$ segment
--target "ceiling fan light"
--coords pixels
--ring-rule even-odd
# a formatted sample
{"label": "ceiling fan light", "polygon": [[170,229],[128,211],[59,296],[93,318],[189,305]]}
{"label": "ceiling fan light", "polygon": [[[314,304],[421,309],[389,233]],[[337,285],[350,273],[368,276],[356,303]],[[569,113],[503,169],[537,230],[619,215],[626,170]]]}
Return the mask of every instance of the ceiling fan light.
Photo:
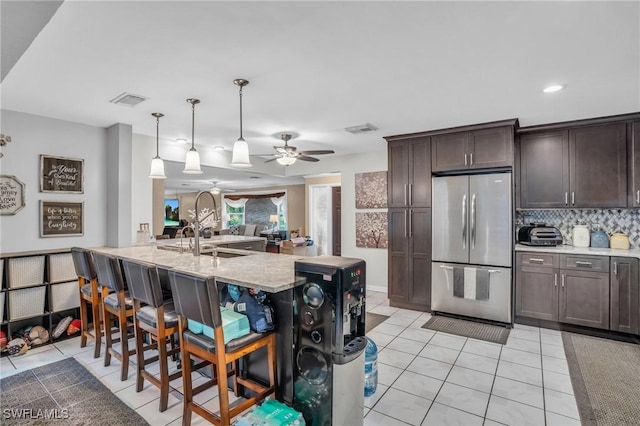
{"label": "ceiling fan light", "polygon": [[202,174],[203,172],[200,166],[200,158],[198,152],[192,147],[187,153],[185,161],[185,167],[182,173],[189,174]]}
{"label": "ceiling fan light", "polygon": [[163,160],[159,157],[153,157],[150,170],[149,178],[154,179],[166,179]]}
{"label": "ceiling fan light", "polygon": [[243,168],[247,168],[252,167],[249,157],[249,151],[247,142],[240,138],[234,143],[233,148],[231,166],[236,167]]}
{"label": "ceiling fan light", "polygon": [[210,192],[215,195],[219,194],[221,193],[221,189],[217,187],[212,187],[214,188],[211,188]]}
{"label": "ceiling fan light", "polygon": [[283,156],[285,157],[281,157],[276,160],[279,164],[286,166],[288,166],[293,164],[296,162],[296,158],[295,157]]}

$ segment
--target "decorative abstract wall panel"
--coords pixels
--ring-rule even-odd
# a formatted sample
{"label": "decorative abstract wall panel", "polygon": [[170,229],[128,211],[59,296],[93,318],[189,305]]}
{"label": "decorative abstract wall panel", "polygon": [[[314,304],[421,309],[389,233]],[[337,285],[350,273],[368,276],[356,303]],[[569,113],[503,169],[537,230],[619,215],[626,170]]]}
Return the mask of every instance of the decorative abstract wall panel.
{"label": "decorative abstract wall panel", "polygon": [[356,173],[355,176],[355,189],[356,209],[387,208],[387,172],[385,171],[378,172]]}
{"label": "decorative abstract wall panel", "polygon": [[367,248],[388,248],[388,235],[387,212],[356,212],[356,247]]}

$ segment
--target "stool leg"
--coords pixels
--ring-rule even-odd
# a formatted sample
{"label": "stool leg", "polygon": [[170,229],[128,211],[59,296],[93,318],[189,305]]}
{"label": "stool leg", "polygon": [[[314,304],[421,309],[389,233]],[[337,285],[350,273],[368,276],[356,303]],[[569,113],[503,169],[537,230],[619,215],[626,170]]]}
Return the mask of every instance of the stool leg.
{"label": "stool leg", "polygon": [[158,337],[158,351],[160,371],[160,404],[159,411],[164,412],[167,408],[168,404],[169,384],[169,379],[167,358],[166,337]]}
{"label": "stool leg", "polygon": [[[80,294],[80,308],[81,330],[81,342],[80,346],[84,348],[87,343],[87,337],[86,333],[88,332],[87,303],[86,298],[85,300],[83,296],[81,291]],[[85,280],[80,277],[78,278],[79,284],[79,289],[85,284]]]}
{"label": "stool leg", "polygon": [[125,381],[128,377],[129,359],[128,334],[126,314],[122,309],[119,314],[119,324],[121,340],[122,359],[121,374],[121,381]]}
{"label": "stool leg", "polygon": [[138,320],[134,320],[134,327],[136,342],[136,357],[137,361],[136,368],[136,391],[138,392],[142,391],[143,387],[144,379],[142,375],[142,371],[144,370],[144,351],[143,330],[139,328],[137,321]]}
{"label": "stool leg", "polygon": [[110,366],[111,356],[110,350],[112,347],[112,330],[110,325],[111,321],[111,314],[108,310],[103,307],[103,319],[105,339],[105,347],[104,366]]}
{"label": "stool leg", "polygon": [[182,375],[183,381],[183,425],[190,425],[191,423],[192,412],[189,406],[193,399],[193,388],[191,373],[191,362],[190,355],[182,346],[181,348]]}
{"label": "stool leg", "polygon": [[94,358],[98,358],[100,356],[101,342],[102,330],[101,332],[100,306],[100,300],[96,292],[92,292],[92,308],[93,320],[95,343]]}

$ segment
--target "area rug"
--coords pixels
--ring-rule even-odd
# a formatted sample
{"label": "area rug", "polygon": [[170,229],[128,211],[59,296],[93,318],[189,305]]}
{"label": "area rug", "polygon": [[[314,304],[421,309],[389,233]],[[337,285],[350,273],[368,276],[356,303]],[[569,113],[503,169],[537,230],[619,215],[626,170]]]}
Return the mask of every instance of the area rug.
{"label": "area rug", "polygon": [[505,327],[481,323],[442,316],[434,316],[427,321],[422,327],[423,328],[476,339],[504,345],[507,341],[510,330]]}
{"label": "area rug", "polygon": [[145,420],[116,396],[92,374],[72,357],[63,360],[10,376],[0,380],[0,413],[2,413],[2,425],[49,424],[58,426],[75,425],[148,425]]}
{"label": "area rug", "polygon": [[620,342],[599,338],[563,332],[562,336],[571,378],[581,420],[583,426],[605,426],[640,425],[640,345]]}
{"label": "area rug", "polygon": [[390,317],[386,316],[369,312],[366,312],[365,317],[365,333],[367,333],[378,325],[383,322]]}

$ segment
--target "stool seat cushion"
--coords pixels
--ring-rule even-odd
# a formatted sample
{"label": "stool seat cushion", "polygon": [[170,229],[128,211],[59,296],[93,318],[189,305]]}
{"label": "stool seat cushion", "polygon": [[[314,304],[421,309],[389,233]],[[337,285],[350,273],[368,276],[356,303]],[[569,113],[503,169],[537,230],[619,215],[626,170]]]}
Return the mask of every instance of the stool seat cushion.
{"label": "stool seat cushion", "polygon": [[[92,298],[91,285],[90,283],[88,284],[84,284],[80,289],[83,294],[87,297]],[[99,285],[98,288],[98,296],[102,295],[101,294],[102,288],[103,287]]]}
{"label": "stool seat cushion", "polygon": [[[183,337],[187,343],[198,346],[211,353],[215,353],[215,340],[203,334],[197,334],[185,329],[183,333]],[[228,353],[232,352],[244,346],[252,343],[268,335],[270,333],[257,333],[253,331],[246,335],[232,340],[225,345],[225,351]]]}
{"label": "stool seat cushion", "polygon": [[[138,310],[135,315],[137,319],[142,322],[152,327],[157,328],[156,309],[150,306],[145,306]],[[178,316],[175,311],[174,307],[173,300],[168,301],[164,301],[164,319],[165,327],[175,327],[178,323]]]}
{"label": "stool seat cushion", "polygon": [[[110,294],[104,299],[104,303],[110,307],[114,309],[120,309],[117,293],[114,292]],[[133,306],[133,301],[128,292],[124,292],[125,305],[125,309],[131,309]]]}

